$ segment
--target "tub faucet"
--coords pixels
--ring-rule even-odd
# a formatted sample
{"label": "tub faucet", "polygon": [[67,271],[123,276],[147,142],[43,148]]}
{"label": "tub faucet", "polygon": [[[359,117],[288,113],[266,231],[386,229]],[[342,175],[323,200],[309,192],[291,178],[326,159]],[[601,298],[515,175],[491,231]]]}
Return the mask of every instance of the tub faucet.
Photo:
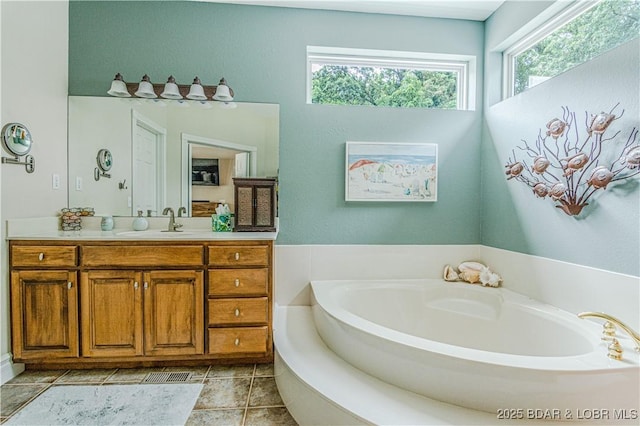
{"label": "tub faucet", "polygon": [[611,343],[608,348],[609,350],[608,357],[619,360],[622,359],[622,348],[615,337],[616,333],[616,326],[618,326],[628,334],[635,343],[635,351],[640,353],[640,334],[632,329],[627,325],[615,317],[601,312],[583,312],[578,314],[578,317],[583,318],[593,317],[606,320],[603,326],[603,333],[602,340],[611,341]]}
{"label": "tub faucet", "polygon": [[182,232],[178,228],[182,227],[183,225],[175,222],[175,218],[174,211],[171,207],[168,207],[164,209],[162,214],[165,215],[169,214],[170,215],[169,220],[168,229],[161,232]]}

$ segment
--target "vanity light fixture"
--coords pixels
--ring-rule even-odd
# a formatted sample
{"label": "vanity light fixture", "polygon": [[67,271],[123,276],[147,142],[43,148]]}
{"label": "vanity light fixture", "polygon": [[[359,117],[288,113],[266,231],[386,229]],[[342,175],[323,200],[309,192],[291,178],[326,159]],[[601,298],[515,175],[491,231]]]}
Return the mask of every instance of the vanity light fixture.
{"label": "vanity light fixture", "polygon": [[154,88],[150,80],[149,75],[145,74],[140,82],[138,86],[138,90],[135,92],[135,96],[142,98],[146,98],[151,99],[157,98],[157,94],[154,92]]}
{"label": "vanity light fixture", "polygon": [[220,81],[216,91],[213,96],[213,100],[228,102],[233,100],[233,97],[231,96],[230,89],[227,84],[225,79],[223,77]]}
{"label": "vanity light fixture", "polygon": [[159,97],[164,99],[181,101],[185,98],[191,100],[203,102],[210,100],[225,102],[229,102],[233,101],[234,93],[232,89],[228,86],[226,81],[223,77],[217,86],[210,86],[202,85],[199,77],[195,77],[192,84],[188,85],[177,84],[174,77],[170,75],[165,84],[155,84],[151,82],[150,77],[146,74],[143,76],[139,84],[133,83],[126,83],[122,75],[117,73],[107,93],[112,96],[119,97],[134,97],[150,99],[155,99]]}
{"label": "vanity light fixture", "polygon": [[178,86],[175,81],[175,79],[173,76],[169,76],[168,80],[164,87],[164,91],[159,95],[163,98],[167,99],[180,100],[184,98],[180,93]]}
{"label": "vanity light fixture", "polygon": [[189,92],[186,97],[189,99],[203,101],[208,99],[204,93],[204,89],[199,78],[196,76],[191,84]]}
{"label": "vanity light fixture", "polygon": [[131,97],[130,93],[128,92],[126,83],[124,82],[121,74],[117,73],[113,81],[112,81],[110,90],[107,93],[112,96],[119,97]]}

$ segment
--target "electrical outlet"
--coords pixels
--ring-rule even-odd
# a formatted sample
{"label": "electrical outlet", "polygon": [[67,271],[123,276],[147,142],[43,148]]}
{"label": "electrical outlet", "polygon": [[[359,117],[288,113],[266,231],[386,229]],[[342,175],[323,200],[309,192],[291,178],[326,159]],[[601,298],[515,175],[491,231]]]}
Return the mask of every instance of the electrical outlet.
{"label": "electrical outlet", "polygon": [[55,173],[53,174],[52,175],[52,189],[56,190],[60,188],[60,175],[56,173]]}
{"label": "electrical outlet", "polygon": [[76,191],[82,191],[83,187],[83,181],[82,177],[78,176],[76,178]]}

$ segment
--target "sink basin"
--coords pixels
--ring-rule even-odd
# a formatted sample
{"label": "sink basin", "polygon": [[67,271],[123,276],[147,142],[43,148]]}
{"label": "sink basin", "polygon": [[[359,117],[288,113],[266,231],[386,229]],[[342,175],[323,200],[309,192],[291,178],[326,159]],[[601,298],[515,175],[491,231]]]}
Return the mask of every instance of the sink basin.
{"label": "sink basin", "polygon": [[185,231],[172,232],[157,230],[149,230],[147,231],[124,231],[116,233],[115,235],[125,237],[150,238],[179,238],[191,235],[195,235],[197,232]]}

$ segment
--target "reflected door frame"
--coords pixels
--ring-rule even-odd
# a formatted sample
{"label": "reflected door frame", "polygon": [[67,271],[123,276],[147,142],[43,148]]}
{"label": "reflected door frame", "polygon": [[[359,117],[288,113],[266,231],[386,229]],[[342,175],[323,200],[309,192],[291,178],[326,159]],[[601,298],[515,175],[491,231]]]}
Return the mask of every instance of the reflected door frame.
{"label": "reflected door frame", "polygon": [[140,176],[140,170],[136,166],[139,141],[137,135],[138,129],[142,129],[152,134],[154,138],[155,149],[154,158],[155,162],[154,173],[155,177],[153,179],[155,195],[155,210],[156,214],[160,214],[165,203],[166,197],[166,148],[167,130],[135,110],[132,110],[132,178],[131,189],[132,193],[131,210],[131,215],[136,216],[136,206],[139,202],[140,193],[149,189],[140,187],[145,185]]}
{"label": "reflected door frame", "polygon": [[181,206],[186,207],[188,217],[192,215],[191,203],[192,197],[191,177],[192,159],[192,149],[193,145],[205,146],[230,149],[238,151],[243,151],[249,153],[249,167],[248,176],[254,176],[257,170],[257,147],[239,144],[231,142],[183,133],[181,135]]}

